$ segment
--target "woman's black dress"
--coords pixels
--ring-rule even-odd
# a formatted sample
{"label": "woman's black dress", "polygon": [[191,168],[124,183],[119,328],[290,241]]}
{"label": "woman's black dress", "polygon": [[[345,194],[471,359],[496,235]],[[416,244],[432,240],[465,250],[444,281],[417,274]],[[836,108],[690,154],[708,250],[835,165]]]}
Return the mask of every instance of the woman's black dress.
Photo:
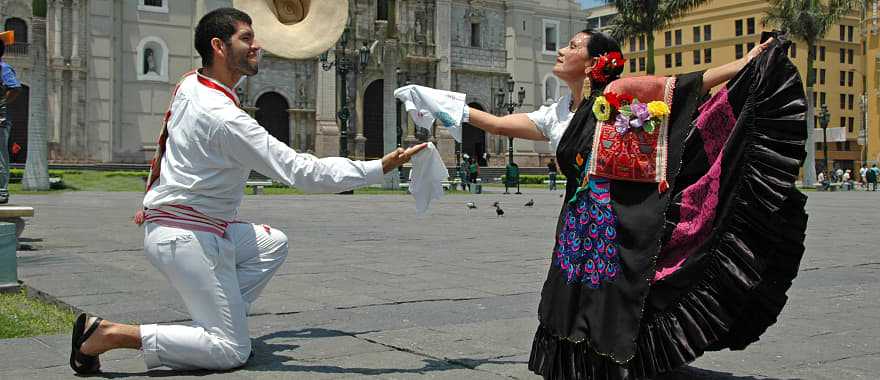
{"label": "woman's black dress", "polygon": [[[528,368],[548,379],[643,379],[667,372],[696,359],[706,350],[743,349],[774,323],[787,299],[785,294],[796,274],[803,252],[807,216],[804,210],[806,198],[794,185],[805,156],[806,125],[804,89],[797,70],[785,55],[789,42],[777,41],[736,75],[720,92],[708,100],[701,97],[702,72],[677,76],[669,119],[667,191],[661,192],[656,184],[592,179],[585,192],[582,181],[567,180],[566,196],[556,231],[554,253],[539,308],[540,325],[534,339]],[[596,124],[591,97],[581,105],[558,147],[557,162],[568,179],[583,178],[584,161],[589,161]]]}

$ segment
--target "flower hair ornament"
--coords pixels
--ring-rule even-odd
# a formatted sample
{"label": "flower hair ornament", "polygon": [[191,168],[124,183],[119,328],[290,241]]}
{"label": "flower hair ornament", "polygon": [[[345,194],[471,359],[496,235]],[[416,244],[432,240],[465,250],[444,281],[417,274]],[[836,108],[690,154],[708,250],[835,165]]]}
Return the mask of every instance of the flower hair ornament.
{"label": "flower hair ornament", "polygon": [[616,51],[603,54],[595,58],[596,61],[589,74],[589,78],[596,83],[607,83],[611,77],[618,75],[622,70],[624,66],[625,60],[620,52]]}

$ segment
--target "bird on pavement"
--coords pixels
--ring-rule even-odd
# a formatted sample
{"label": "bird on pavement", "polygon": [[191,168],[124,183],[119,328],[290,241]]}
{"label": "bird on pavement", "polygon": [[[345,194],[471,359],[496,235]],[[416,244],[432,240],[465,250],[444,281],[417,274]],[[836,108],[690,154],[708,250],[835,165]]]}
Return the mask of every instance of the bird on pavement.
{"label": "bird on pavement", "polygon": [[499,205],[498,206],[496,201],[496,213],[498,217],[502,217],[504,214],[504,212]]}
{"label": "bird on pavement", "polygon": [[530,199],[527,203],[524,204],[524,207],[530,207],[534,206],[534,199]]}
{"label": "bird on pavement", "polygon": [[470,209],[476,209],[477,207],[475,203],[476,202],[467,202],[466,205],[467,208]]}

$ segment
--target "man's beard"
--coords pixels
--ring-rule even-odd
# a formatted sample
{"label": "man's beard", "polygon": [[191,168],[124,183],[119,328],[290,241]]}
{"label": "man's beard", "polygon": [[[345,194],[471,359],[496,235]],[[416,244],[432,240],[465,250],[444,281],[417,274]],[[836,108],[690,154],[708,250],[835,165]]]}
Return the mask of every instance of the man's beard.
{"label": "man's beard", "polygon": [[251,64],[248,59],[248,52],[246,52],[236,57],[229,57],[229,67],[239,72],[243,75],[250,76],[256,75],[259,70],[259,62]]}

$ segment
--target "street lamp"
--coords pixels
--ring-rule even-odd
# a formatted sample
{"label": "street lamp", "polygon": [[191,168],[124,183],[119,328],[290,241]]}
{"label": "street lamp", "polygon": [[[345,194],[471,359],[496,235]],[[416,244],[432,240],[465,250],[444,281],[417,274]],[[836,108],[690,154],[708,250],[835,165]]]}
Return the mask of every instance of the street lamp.
{"label": "street lamp", "polygon": [[[346,26],[334,49],[335,61],[328,61],[329,51],[320,54],[319,58],[323,71],[329,71],[334,65],[336,68],[336,73],[340,80],[341,85],[340,102],[340,108],[336,115],[340,121],[340,157],[348,157],[348,139],[350,112],[348,108],[348,99],[347,76],[349,71],[356,70],[361,71],[368,65],[370,56],[370,51],[365,41],[362,47],[349,53],[348,45],[350,29]],[[357,54],[358,58],[358,65],[353,65],[350,55]]]}
{"label": "street lamp", "polygon": [[[513,114],[515,108],[522,106],[525,96],[525,92],[524,87],[520,87],[520,89],[517,93],[517,100],[515,103],[513,97],[515,86],[515,81],[509,76],[506,82],[506,94],[505,90],[500,88],[496,94],[496,105],[498,110],[502,110],[506,108],[509,114]],[[508,163],[513,164],[513,137],[508,137]]]}
{"label": "street lamp", "polygon": [[823,146],[824,166],[824,170],[826,174],[826,179],[830,175],[829,166],[828,150],[827,131],[827,127],[830,117],[826,104],[823,104],[819,113],[818,118],[821,126],[823,130]]}

